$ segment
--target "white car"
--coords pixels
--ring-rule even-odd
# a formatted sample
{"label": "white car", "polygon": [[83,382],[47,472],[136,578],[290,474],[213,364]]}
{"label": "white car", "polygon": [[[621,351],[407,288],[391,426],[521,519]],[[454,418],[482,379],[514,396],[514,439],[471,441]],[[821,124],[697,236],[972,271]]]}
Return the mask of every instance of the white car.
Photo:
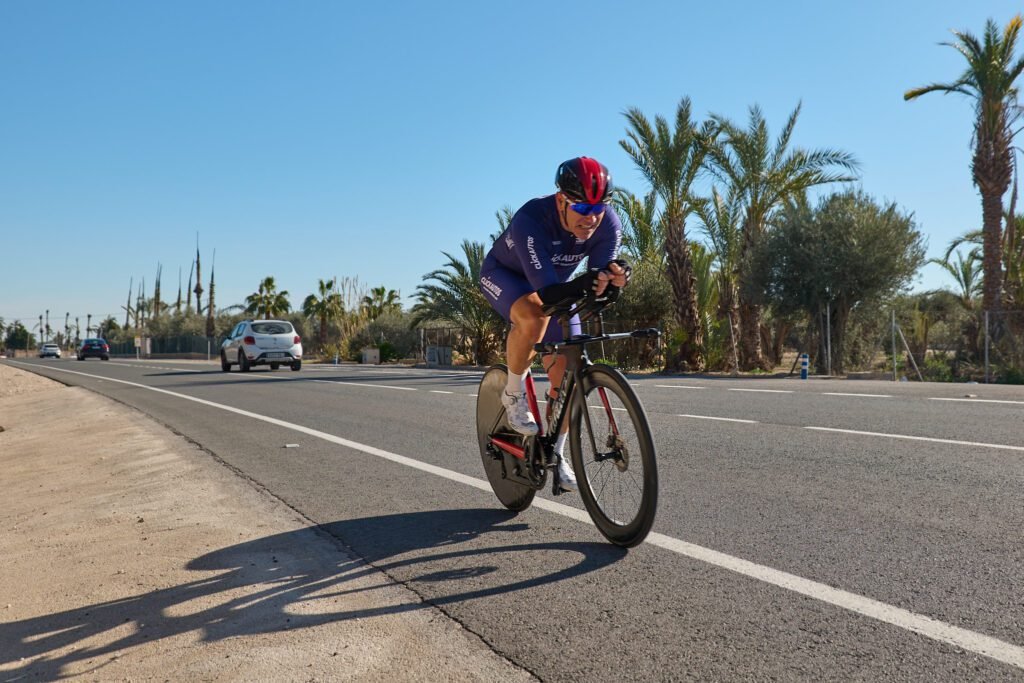
{"label": "white car", "polygon": [[49,343],[42,344],[39,354],[40,359],[50,357],[61,358],[61,352],[60,348],[57,344]]}
{"label": "white car", "polygon": [[221,367],[224,372],[230,372],[232,365],[237,364],[241,372],[247,372],[255,365],[269,365],[271,370],[275,370],[282,365],[289,365],[292,371],[300,371],[303,352],[301,339],[290,322],[279,320],[246,320],[238,324],[222,344],[220,353]]}

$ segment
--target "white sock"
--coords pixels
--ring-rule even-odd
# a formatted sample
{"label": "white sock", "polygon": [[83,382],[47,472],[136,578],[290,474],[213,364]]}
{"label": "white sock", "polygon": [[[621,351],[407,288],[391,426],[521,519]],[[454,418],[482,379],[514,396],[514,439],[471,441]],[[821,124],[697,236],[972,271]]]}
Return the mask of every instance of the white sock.
{"label": "white sock", "polygon": [[568,434],[567,431],[559,434],[554,445],[554,449],[556,453],[559,457],[563,457]]}
{"label": "white sock", "polygon": [[521,374],[515,374],[509,371],[507,379],[506,392],[510,394],[522,394],[526,392],[525,380],[526,376],[529,372],[529,368]]}

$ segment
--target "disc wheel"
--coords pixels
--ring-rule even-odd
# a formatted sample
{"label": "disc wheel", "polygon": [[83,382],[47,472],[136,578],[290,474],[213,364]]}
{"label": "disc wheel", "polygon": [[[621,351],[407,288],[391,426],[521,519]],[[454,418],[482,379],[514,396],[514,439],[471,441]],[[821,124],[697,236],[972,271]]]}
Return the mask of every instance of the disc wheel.
{"label": "disc wheel", "polygon": [[482,379],[478,390],[477,413],[477,426],[479,446],[485,472],[493,490],[499,501],[507,508],[514,511],[520,511],[529,507],[535,495],[535,488],[507,479],[503,476],[503,460],[505,469],[516,466],[516,457],[501,453],[503,459],[496,459],[488,450],[490,435],[500,434],[509,442],[522,445],[525,438],[509,429],[505,415],[505,410],[500,398],[507,383],[507,368],[503,365],[495,365],[488,370]]}
{"label": "disc wheel", "polygon": [[585,417],[574,397],[569,442],[572,460],[582,500],[595,525],[608,540],[620,546],[631,547],[642,542],[652,527],[657,509],[658,485],[655,449],[648,421],[638,398],[622,374],[607,365],[593,365],[588,368],[581,381],[589,419]]}

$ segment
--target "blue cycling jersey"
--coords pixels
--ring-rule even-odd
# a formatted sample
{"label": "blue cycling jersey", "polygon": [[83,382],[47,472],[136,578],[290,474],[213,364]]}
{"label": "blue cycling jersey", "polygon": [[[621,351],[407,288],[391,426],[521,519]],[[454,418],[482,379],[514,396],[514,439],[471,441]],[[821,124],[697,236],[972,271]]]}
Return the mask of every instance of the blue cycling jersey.
{"label": "blue cycling jersey", "polygon": [[497,265],[524,275],[533,291],[537,291],[547,286],[568,281],[573,273],[586,258],[591,270],[603,268],[616,257],[620,246],[622,229],[620,220],[612,208],[606,210],[601,222],[588,240],[581,241],[562,227],[557,210],[555,194],[527,201],[514,215],[508,227],[494,244],[486,257],[483,268],[486,272]]}

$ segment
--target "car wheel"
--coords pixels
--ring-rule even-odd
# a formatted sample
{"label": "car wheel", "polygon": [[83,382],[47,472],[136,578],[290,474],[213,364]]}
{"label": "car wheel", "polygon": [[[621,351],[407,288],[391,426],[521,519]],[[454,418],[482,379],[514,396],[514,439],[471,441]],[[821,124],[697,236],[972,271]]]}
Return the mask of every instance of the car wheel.
{"label": "car wheel", "polygon": [[292,371],[299,371],[301,368],[301,360],[297,360],[293,362],[292,362],[290,367]]}
{"label": "car wheel", "polygon": [[222,350],[220,359],[221,361],[221,367],[222,371],[226,372],[230,372],[231,368],[231,363],[226,359],[226,355]]}
{"label": "car wheel", "polygon": [[79,361],[84,361],[84,357],[80,356],[78,356],[77,359]]}
{"label": "car wheel", "polygon": [[102,359],[104,361],[109,361],[109,356],[103,356]]}
{"label": "car wheel", "polygon": [[244,353],[245,352],[239,351],[239,366],[240,372],[249,372],[251,368],[251,365]]}
{"label": "car wheel", "polygon": [[280,365],[279,363],[270,363],[270,368],[271,370],[275,370],[279,369]]}

